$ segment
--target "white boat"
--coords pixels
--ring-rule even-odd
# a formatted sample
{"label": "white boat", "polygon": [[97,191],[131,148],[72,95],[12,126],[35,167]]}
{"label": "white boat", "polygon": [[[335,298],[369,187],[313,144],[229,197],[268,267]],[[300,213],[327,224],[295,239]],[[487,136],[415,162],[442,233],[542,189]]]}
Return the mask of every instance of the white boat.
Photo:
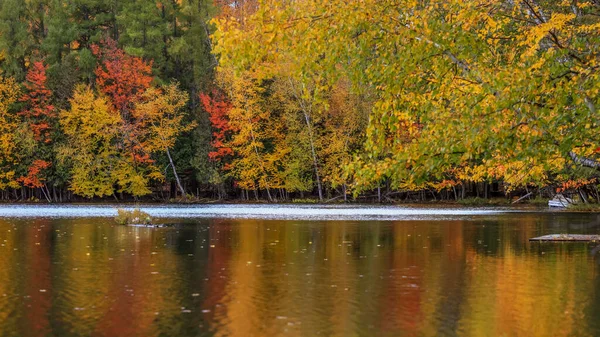
{"label": "white boat", "polygon": [[557,194],[553,199],[548,201],[548,206],[550,207],[554,207],[565,208],[574,203],[572,199],[565,197],[561,194]]}

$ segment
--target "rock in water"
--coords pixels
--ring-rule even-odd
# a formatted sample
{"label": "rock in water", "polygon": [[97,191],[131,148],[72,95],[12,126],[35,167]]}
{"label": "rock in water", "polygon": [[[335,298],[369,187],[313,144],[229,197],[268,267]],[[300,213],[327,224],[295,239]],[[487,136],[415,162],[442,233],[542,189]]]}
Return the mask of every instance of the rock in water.
{"label": "rock in water", "polygon": [[529,241],[542,241],[563,242],[567,241],[574,242],[600,242],[600,235],[595,235],[573,234],[549,234],[551,235],[539,236],[541,237],[530,238]]}

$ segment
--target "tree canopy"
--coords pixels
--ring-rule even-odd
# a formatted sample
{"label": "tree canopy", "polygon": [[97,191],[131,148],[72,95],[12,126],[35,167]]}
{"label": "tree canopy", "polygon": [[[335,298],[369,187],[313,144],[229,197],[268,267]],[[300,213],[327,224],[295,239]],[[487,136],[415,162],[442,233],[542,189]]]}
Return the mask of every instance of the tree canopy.
{"label": "tree canopy", "polygon": [[600,81],[600,4],[596,1],[495,0],[451,1],[377,0],[351,1],[200,0],[146,1],[51,0],[5,1],[0,4],[0,132],[0,190],[13,192],[11,198],[28,198],[27,193],[52,200],[65,189],[85,197],[124,196],[185,197],[190,194],[221,198],[234,195],[284,201],[310,194],[322,201],[370,194],[383,188],[387,199],[396,193],[428,190],[436,198],[459,187],[472,194],[494,182],[505,192],[528,188],[575,189],[600,196],[595,188],[600,166],[600,145],[597,140]]}

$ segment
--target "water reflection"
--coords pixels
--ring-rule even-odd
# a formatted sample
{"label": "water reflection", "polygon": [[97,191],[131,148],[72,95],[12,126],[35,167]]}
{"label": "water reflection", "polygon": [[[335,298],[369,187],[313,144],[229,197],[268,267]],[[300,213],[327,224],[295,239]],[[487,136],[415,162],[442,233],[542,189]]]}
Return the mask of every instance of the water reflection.
{"label": "water reflection", "polygon": [[512,214],[466,221],[330,222],[237,220],[194,220],[169,228],[137,228],[114,226],[106,219],[28,220],[0,220],[0,336],[341,336],[431,336],[446,335],[479,336],[503,335],[542,336],[599,335],[600,294],[599,259],[589,244],[551,244],[529,243],[527,238],[554,232],[599,233],[596,215]]}

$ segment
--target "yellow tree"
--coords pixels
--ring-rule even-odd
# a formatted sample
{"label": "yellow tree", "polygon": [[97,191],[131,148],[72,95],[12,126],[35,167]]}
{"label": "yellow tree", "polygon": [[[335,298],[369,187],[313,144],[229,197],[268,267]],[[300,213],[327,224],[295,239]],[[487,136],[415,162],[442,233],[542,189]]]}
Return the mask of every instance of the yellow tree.
{"label": "yellow tree", "polygon": [[[184,123],[185,113],[185,109],[188,99],[188,94],[180,90],[177,84],[169,84],[160,88],[152,87],[146,90],[140,97],[136,103],[132,115],[136,125],[135,129],[140,130],[140,134],[136,136],[144,150],[148,153],[157,154],[166,153],[170,165],[180,191],[184,199],[186,195],[178,174],[170,151],[174,146],[177,139],[182,133],[192,130],[196,126],[195,123]],[[153,174],[159,174],[159,171]]]}
{"label": "yellow tree", "polygon": [[[263,95],[270,102],[268,107],[262,101],[263,109],[271,110],[270,121],[286,132],[285,139],[281,140],[275,150],[282,160],[283,169],[276,172],[277,176],[288,191],[299,191],[312,190],[315,185],[320,200],[323,200],[323,155],[324,140],[323,119],[327,106],[328,86],[323,84],[323,79],[316,73],[301,67],[303,60],[298,60],[303,56],[291,53],[284,48],[277,48],[279,34],[271,21],[261,21],[264,17],[264,11],[248,17],[215,20],[219,28],[215,36],[215,51],[221,56],[218,72],[227,74],[234,79],[250,78],[257,83],[269,83],[268,88]],[[271,8],[271,13],[279,15],[279,8]],[[234,107],[237,101],[232,100]]]}
{"label": "yellow tree", "polygon": [[[291,78],[279,76],[274,78],[269,99],[271,107],[277,106],[281,112],[273,122],[279,124],[279,131],[282,135],[277,144],[280,149],[282,168],[278,173],[287,192],[299,192],[312,191],[316,180],[321,181],[315,177],[315,169],[320,173],[319,164],[314,153],[321,147],[314,137],[316,131],[313,127],[309,130],[306,126],[306,119],[307,115],[303,113],[297,103],[293,88],[299,84],[294,83]],[[307,119],[312,127],[314,118]]]}
{"label": "yellow tree", "polygon": [[61,111],[59,116],[62,129],[67,139],[67,143],[61,150],[61,159],[71,164],[71,190],[76,194],[91,198],[95,196],[101,197],[113,195],[116,186],[120,192],[126,192],[135,196],[139,196],[151,193],[147,186],[149,178],[142,170],[134,165],[135,163],[131,155],[116,146],[120,136],[119,131],[123,123],[119,115],[115,113],[105,97],[97,97],[91,88],[82,85],[77,87],[70,102],[70,109]]}
{"label": "yellow tree", "polygon": [[281,152],[282,148],[276,146],[278,138],[282,136],[280,129],[272,115],[272,111],[265,100],[265,89],[267,84],[257,77],[243,76],[233,76],[233,72],[222,68],[219,75],[219,82],[231,100],[232,108],[229,112],[229,123],[233,133],[229,145],[234,153],[234,158],[230,166],[230,172],[239,187],[245,190],[265,190],[269,200],[273,200],[272,189],[282,187],[282,181],[278,178],[279,162],[282,157]]}
{"label": "yellow tree", "polygon": [[18,163],[19,154],[18,147],[19,141],[21,137],[28,134],[25,132],[25,127],[20,121],[16,113],[10,110],[11,106],[19,99],[20,93],[18,84],[11,78],[6,78],[0,75],[0,191],[10,187],[15,188],[19,186],[16,180],[15,173],[15,168]]}
{"label": "yellow tree", "polygon": [[340,80],[333,86],[328,98],[328,108],[324,111],[323,141],[324,145],[321,152],[323,159],[323,181],[334,187],[342,186],[344,199],[346,199],[347,186],[351,181],[346,168],[352,162],[354,153],[360,150],[365,140],[365,132],[368,121],[368,116],[372,105],[370,95],[366,93],[358,94],[353,92],[348,80]]}

